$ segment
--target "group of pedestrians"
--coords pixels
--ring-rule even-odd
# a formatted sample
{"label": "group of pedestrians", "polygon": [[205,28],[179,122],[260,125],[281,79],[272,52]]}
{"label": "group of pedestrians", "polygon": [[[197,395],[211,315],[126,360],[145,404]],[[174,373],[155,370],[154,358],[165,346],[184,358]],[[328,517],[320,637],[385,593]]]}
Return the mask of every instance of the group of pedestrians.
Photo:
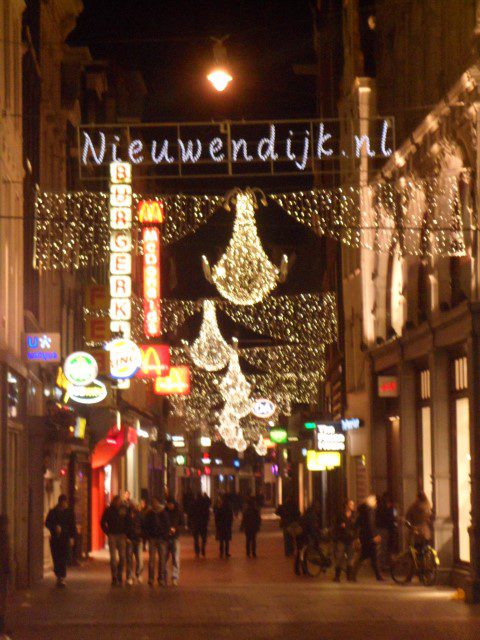
{"label": "group of pedestrians", "polygon": [[[354,500],[346,499],[331,531],[335,572],[334,581],[340,582],[342,573],[346,573],[347,581],[356,582],[359,569],[365,560],[369,560],[375,577],[379,581],[384,581],[382,570],[388,569],[398,546],[398,515],[391,496],[387,492],[378,499],[375,495],[369,495],[356,510]],[[290,496],[277,510],[284,538],[285,556],[295,556],[294,569],[297,574],[301,574],[301,564],[302,554],[307,544],[318,546],[321,532],[320,521],[315,506],[311,505],[301,514],[294,500]],[[419,491],[415,500],[406,512],[406,519],[412,526],[414,544],[421,546],[431,541],[433,517],[432,508],[427,497],[423,491]]]}

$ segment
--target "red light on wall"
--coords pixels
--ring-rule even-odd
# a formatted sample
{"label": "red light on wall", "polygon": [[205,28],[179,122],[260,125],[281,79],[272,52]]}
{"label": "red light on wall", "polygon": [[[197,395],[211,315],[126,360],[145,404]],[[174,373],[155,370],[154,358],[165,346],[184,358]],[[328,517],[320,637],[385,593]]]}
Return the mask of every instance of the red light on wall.
{"label": "red light on wall", "polygon": [[148,337],[157,337],[161,335],[160,308],[160,232],[158,228],[154,227],[145,227],[142,234],[143,244],[143,257],[144,311],[144,334]]}
{"label": "red light on wall", "polygon": [[190,392],[190,369],[188,365],[182,365],[171,367],[169,375],[164,377],[157,377],[155,380],[154,393],[158,395],[188,395]]}
{"label": "red light on wall", "polygon": [[139,370],[136,372],[135,377],[140,378],[150,378],[163,377],[168,375],[170,371],[170,349],[168,345],[141,345],[139,346],[142,356],[142,364]]}
{"label": "red light on wall", "polygon": [[145,224],[158,224],[163,222],[164,218],[164,212],[163,203],[158,200],[144,200],[139,202],[138,207],[138,218],[140,223]]}

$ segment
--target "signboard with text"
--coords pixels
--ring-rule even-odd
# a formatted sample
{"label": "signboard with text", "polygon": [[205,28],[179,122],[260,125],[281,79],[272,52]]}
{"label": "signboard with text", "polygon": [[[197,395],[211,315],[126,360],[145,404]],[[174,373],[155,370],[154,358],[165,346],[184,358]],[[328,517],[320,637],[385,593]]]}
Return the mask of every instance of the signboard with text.
{"label": "signboard with text", "polygon": [[43,364],[50,362],[59,362],[61,359],[61,338],[60,333],[29,333],[24,335],[24,348],[27,360],[33,362],[39,362]]}

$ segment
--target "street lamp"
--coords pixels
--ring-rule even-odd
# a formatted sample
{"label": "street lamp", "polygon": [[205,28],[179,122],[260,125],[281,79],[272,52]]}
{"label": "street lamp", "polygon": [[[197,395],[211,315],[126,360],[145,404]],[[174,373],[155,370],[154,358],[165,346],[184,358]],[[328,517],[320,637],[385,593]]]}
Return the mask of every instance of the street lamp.
{"label": "street lamp", "polygon": [[218,92],[223,92],[233,79],[228,70],[227,53],[224,43],[229,37],[229,35],[219,39],[212,37],[213,43],[213,54],[216,66],[207,76],[207,78],[213,86]]}

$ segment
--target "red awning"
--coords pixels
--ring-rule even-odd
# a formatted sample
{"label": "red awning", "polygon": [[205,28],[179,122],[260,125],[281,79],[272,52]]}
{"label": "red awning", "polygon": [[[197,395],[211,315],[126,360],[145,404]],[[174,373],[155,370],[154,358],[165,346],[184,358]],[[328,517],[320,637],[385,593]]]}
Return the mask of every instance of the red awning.
{"label": "red awning", "polygon": [[91,464],[92,469],[101,468],[111,463],[114,458],[118,455],[123,455],[130,444],[137,444],[137,434],[135,429],[128,427],[128,429],[122,428],[120,431],[115,428],[110,429],[105,438],[99,441],[96,445],[92,453]]}

